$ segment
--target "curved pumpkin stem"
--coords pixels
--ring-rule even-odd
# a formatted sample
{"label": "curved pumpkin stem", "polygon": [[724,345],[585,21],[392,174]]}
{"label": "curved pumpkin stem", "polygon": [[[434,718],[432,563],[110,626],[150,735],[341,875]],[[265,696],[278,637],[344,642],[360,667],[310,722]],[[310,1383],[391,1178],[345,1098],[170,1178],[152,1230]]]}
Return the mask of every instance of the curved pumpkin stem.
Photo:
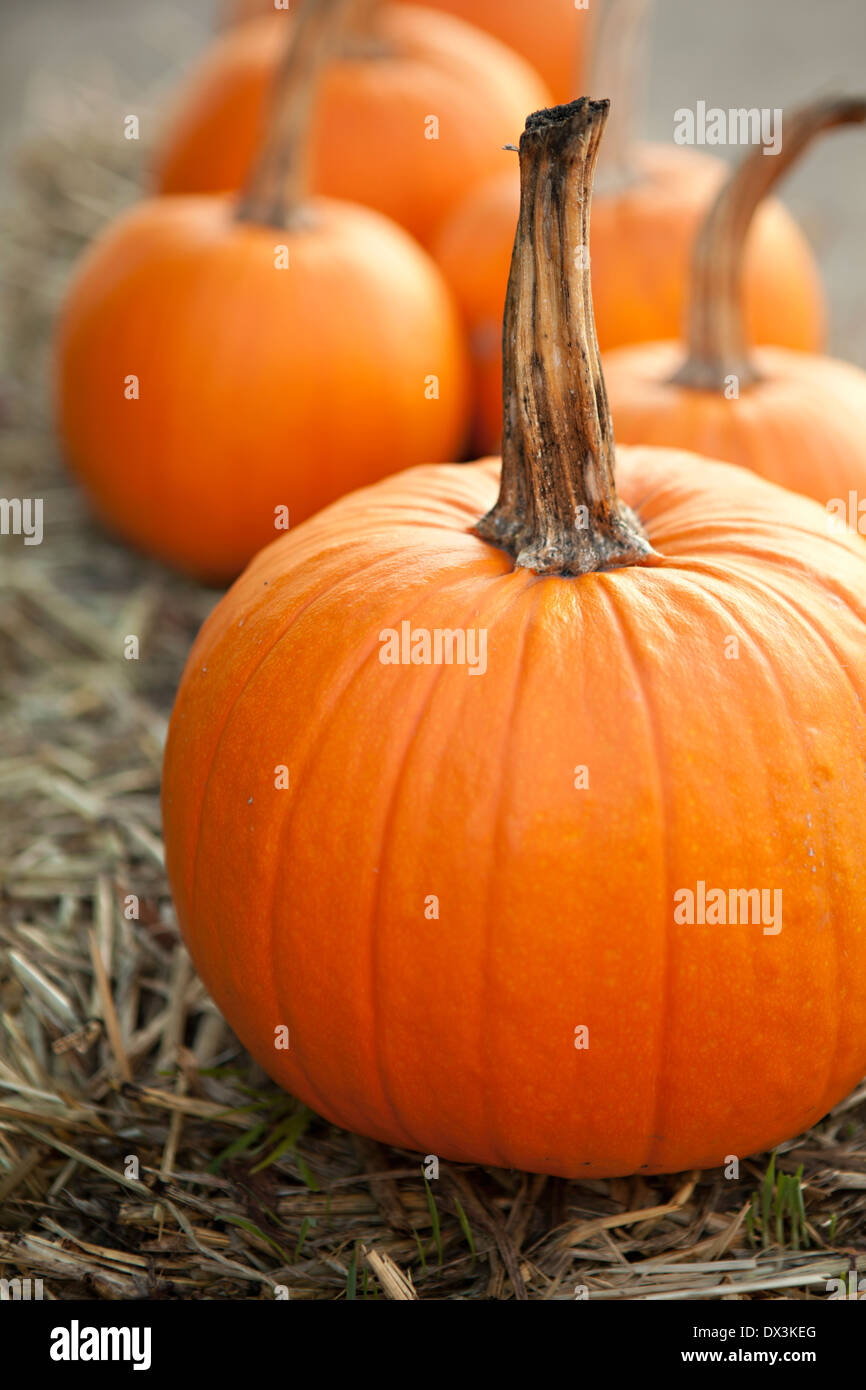
{"label": "curved pumpkin stem", "polygon": [[372,0],[305,0],[291,33],[286,51],[275,80],[272,111],[265,143],[235,212],[238,219],[282,229],[290,225],[297,217],[308,191],[308,155],[309,133],[315,98],[323,70],[338,51],[348,27],[364,17],[356,13],[362,4],[365,12],[373,9]]}
{"label": "curved pumpkin stem", "polygon": [[384,0],[351,0],[350,11],[350,22],[354,30],[359,33],[375,29],[378,14]]}
{"label": "curved pumpkin stem", "polygon": [[594,170],[610,103],[584,99],[530,115],[520,142],[521,206],[507,291],[503,340],[504,425],[500,493],[496,506],[475,526],[476,533],[508,552],[518,565],[544,574],[578,575],[646,562],[653,553],[636,517],[617,497],[614,476],[614,440],[593,318],[588,249],[590,208]]}
{"label": "curved pumpkin stem", "polygon": [[866,100],[859,98],[828,98],[805,106],[784,119],[782,145],[778,155],[767,155],[762,146],[748,155],[726,182],[704,222],[694,249],[687,333],[688,358],[672,380],[691,389],[723,391],[728,377],[737,376],[741,389],[761,379],[748,350],[743,308],[742,281],[746,238],[760,204],[808,146],[819,134],[842,125],[866,122]]}
{"label": "curved pumpkin stem", "polygon": [[647,62],[648,26],[650,0],[606,0],[604,6],[594,6],[594,12],[588,83],[589,90],[607,93],[611,108],[597,183],[598,191],[625,186],[637,177],[633,157],[636,140],[637,113],[641,109]]}

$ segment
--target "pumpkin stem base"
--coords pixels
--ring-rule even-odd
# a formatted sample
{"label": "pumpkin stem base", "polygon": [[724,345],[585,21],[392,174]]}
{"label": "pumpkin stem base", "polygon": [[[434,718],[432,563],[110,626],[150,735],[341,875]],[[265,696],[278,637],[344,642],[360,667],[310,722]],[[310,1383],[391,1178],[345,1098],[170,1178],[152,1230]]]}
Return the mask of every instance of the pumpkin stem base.
{"label": "pumpkin stem base", "polygon": [[537,573],[573,576],[648,563],[654,553],[634,512],[620,503],[618,513],[604,534],[575,531],[574,535],[559,533],[549,537],[531,536],[512,518],[495,508],[477,523],[474,530],[477,535],[511,554],[517,567],[531,570]]}

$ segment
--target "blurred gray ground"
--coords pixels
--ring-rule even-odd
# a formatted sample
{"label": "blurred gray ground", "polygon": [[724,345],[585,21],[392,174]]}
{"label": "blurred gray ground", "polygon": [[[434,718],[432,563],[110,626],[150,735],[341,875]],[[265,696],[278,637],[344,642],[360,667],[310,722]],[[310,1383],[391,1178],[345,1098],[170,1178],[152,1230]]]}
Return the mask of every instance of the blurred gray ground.
{"label": "blurred gray ground", "polygon": [[[651,138],[670,140],[675,110],[703,100],[711,107],[783,107],[833,91],[866,91],[866,0],[656,0],[646,129]],[[206,40],[217,6],[209,0],[0,0],[0,193],[8,192],[10,157],[23,134],[33,127],[32,110],[43,108],[46,89],[85,90],[94,84],[111,85],[132,112],[157,77],[170,84]],[[831,136],[816,147],[784,185],[783,197],[809,234],[822,265],[831,305],[831,351],[866,365],[866,178],[866,128]]]}

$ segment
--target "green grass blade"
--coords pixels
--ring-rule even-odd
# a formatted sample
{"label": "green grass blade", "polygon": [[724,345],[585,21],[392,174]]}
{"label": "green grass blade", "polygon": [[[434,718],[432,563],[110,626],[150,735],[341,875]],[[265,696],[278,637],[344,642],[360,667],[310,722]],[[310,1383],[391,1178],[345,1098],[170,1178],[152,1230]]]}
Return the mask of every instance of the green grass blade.
{"label": "green grass blade", "polygon": [[459,1223],[469,1246],[471,1254],[471,1269],[474,1271],[476,1260],[476,1249],[473,1236],[464,1210],[459,1200],[455,1195],[454,1201]]}
{"label": "green grass blade", "polygon": [[443,1250],[440,1221],[434,1197],[428,1180],[425,1176],[423,1180],[425,1186],[433,1231],[433,1236],[438,1255],[438,1263],[441,1268],[443,1261]]}

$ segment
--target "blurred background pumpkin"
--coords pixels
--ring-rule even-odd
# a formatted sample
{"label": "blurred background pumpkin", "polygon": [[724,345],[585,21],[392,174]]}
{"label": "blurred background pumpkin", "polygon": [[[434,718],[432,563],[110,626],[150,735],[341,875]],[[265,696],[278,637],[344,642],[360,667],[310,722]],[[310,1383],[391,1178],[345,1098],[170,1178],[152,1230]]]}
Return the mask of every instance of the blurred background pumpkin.
{"label": "blurred background pumpkin", "polygon": [[232,579],[263,544],[353,488],[413,463],[459,455],[465,440],[468,397],[462,331],[447,287],[429,256],[401,227],[366,207],[308,195],[309,126],[319,78],[341,38],[352,0],[319,0],[305,9],[295,30],[279,31],[286,80],[275,86],[262,149],[242,198],[196,195],[139,202],[95,242],[74,277],[59,320],[57,336],[57,411],[63,450],[100,516],[131,543],[207,581]]}
{"label": "blurred background pumpkin", "polygon": [[[683,320],[692,247],[704,217],[725,178],[725,164],[712,153],[672,143],[648,143],[638,138],[643,90],[654,82],[646,39],[651,10],[650,0],[608,0],[594,20],[587,78],[592,91],[611,97],[613,142],[602,154],[593,211],[592,281],[599,341],[602,351],[624,344],[677,336]],[[474,188],[441,227],[432,249],[462,308],[475,368],[476,398],[475,442],[479,454],[496,450],[501,428],[501,350],[499,325],[519,203],[519,184],[514,164]],[[781,203],[768,199],[761,207],[747,245],[743,274],[746,331],[750,342],[770,342],[801,350],[817,350],[823,345],[825,312],[818,270],[804,234]]]}
{"label": "blurred background pumpkin", "polygon": [[[661,444],[688,449],[752,469],[762,476],[828,504],[866,491],[866,373],[852,364],[779,345],[755,347],[749,345],[742,300],[744,250],[752,222],[769,191],[822,132],[866,121],[866,98],[828,99],[785,114],[783,148],[774,158],[757,151],[745,156],[707,215],[696,242],[688,292],[689,304],[684,341],[646,343],[617,349],[606,355],[605,367],[608,392],[622,443]],[[796,298],[797,284],[791,284],[791,301]]]}
{"label": "blurred background pumpkin", "polygon": [[[504,163],[503,145],[516,138],[528,113],[550,101],[548,90],[529,64],[504,44],[453,16],[384,0],[351,0],[342,39],[323,78],[310,133],[310,179],[313,192],[364,203],[390,216],[427,244],[444,217],[472,188]],[[269,100],[296,13],[274,13],[228,30],[214,42],[182,84],[174,114],[169,118],[155,161],[155,187],[162,193],[226,191],[243,187],[261,137]]]}
{"label": "blurred background pumpkin", "polygon": [[[527,59],[546,82],[554,99],[559,102],[568,101],[578,93],[583,76],[583,59],[590,20],[589,0],[491,0],[425,0],[425,7],[451,14],[474,25],[504,42]],[[227,0],[224,9],[225,23],[234,24],[275,11],[275,0]],[[603,4],[605,0],[593,0],[593,11]]]}

